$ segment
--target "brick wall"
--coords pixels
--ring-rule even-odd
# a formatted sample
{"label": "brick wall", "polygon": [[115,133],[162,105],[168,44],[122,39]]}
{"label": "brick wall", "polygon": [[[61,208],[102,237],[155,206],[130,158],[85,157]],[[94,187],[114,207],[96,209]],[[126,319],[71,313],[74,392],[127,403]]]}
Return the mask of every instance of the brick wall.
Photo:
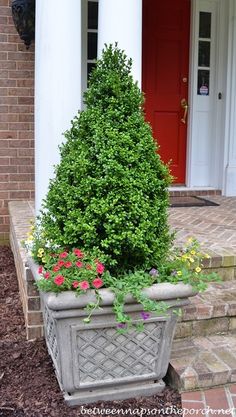
{"label": "brick wall", "polygon": [[9,225],[8,202],[12,200],[26,200],[34,198],[34,126],[33,122],[34,104],[34,53],[33,46],[27,51],[25,45],[20,39],[13,24],[10,5],[12,0],[0,0],[0,244],[7,242],[9,239]]}

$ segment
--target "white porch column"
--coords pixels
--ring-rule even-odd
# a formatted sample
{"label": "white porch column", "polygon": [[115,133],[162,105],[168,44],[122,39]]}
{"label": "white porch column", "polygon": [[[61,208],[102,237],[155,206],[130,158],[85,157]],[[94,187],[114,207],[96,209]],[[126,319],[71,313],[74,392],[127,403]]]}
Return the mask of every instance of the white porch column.
{"label": "white porch column", "polygon": [[99,0],[98,38],[98,56],[100,56],[105,43],[109,45],[118,42],[118,47],[124,50],[128,58],[132,58],[133,62],[132,72],[135,81],[138,81],[138,85],[141,87],[141,77],[142,55],[142,0]]}
{"label": "white porch column", "polygon": [[63,139],[62,133],[66,130],[70,128],[70,122],[81,107],[81,0],[40,0],[36,2],[36,26],[35,43],[36,47],[35,70],[35,168],[36,200],[36,214],[39,211],[42,200],[45,196],[48,188],[49,179],[53,177],[53,165],[59,162],[59,154],[58,145],[62,143]]}
{"label": "white porch column", "polygon": [[230,0],[229,25],[228,59],[228,67],[227,94],[228,98],[226,108],[226,114],[228,115],[226,119],[226,133],[225,164],[225,168],[224,195],[229,196],[236,196],[236,0]]}

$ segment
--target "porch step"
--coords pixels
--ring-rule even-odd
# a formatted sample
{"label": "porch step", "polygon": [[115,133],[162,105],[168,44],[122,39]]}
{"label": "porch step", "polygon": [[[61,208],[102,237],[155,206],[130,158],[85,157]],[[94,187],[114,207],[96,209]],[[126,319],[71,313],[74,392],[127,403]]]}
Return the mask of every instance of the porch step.
{"label": "porch step", "polygon": [[170,196],[176,197],[180,196],[184,197],[185,196],[213,196],[220,195],[222,194],[221,190],[217,189],[213,189],[202,188],[188,189],[187,187],[181,186],[171,186],[169,189]]}
{"label": "porch step", "polygon": [[166,379],[169,384],[182,392],[192,390],[212,387],[229,384],[236,382],[236,280],[226,282],[210,284],[207,291],[190,299],[190,304],[184,308],[182,317],[178,323],[172,348],[170,363]]}
{"label": "porch step", "polygon": [[176,388],[181,392],[230,384],[236,381],[236,334],[230,334],[228,335],[214,335],[203,337],[196,337],[189,339],[174,341],[170,363],[166,379],[169,385]]}
{"label": "porch step", "polygon": [[213,334],[235,332],[236,334],[236,280],[219,283],[212,283],[205,292],[201,293],[194,297],[190,298],[190,304],[183,309],[182,316],[178,323],[176,328],[175,339],[182,339],[188,337],[194,337],[207,336]]}

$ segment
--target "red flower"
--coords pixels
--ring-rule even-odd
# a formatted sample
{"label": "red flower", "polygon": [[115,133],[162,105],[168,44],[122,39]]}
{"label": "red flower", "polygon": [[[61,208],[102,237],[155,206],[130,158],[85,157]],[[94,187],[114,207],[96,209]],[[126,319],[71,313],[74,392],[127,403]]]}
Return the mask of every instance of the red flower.
{"label": "red flower", "polygon": [[74,281],[72,284],[73,289],[74,288],[78,288],[79,284],[79,282],[78,281]]}
{"label": "red flower", "polygon": [[61,260],[59,260],[57,264],[60,268],[61,267],[64,266],[65,262]]}
{"label": "red flower", "polygon": [[72,262],[68,261],[64,263],[64,265],[66,268],[70,268],[72,266]]}
{"label": "red flower", "polygon": [[86,267],[87,270],[92,270],[92,266],[89,264],[87,264]]}
{"label": "red flower", "polygon": [[98,262],[97,265],[96,269],[97,273],[102,274],[103,274],[103,273],[105,269],[104,265],[102,263]]}
{"label": "red flower", "polygon": [[93,286],[96,288],[101,288],[99,287],[103,286],[103,280],[100,278],[98,277],[92,281]]}
{"label": "red flower", "polygon": [[89,287],[89,282],[87,281],[83,281],[79,283],[79,285],[80,289],[85,290],[87,290],[90,286]]}
{"label": "red flower", "polygon": [[83,258],[84,256],[83,252],[82,251],[78,249],[74,249],[74,254],[79,258]]}
{"label": "red flower", "polygon": [[60,270],[60,266],[59,265],[55,265],[54,267],[53,265],[53,272],[58,272]]}
{"label": "red flower", "polygon": [[65,258],[69,255],[68,254],[67,252],[63,252],[59,254],[59,258]]}
{"label": "red flower", "polygon": [[80,268],[84,265],[83,264],[81,261],[77,261],[76,264],[77,267]]}
{"label": "red flower", "polygon": [[39,266],[38,271],[39,274],[42,274],[43,270],[43,266]]}
{"label": "red flower", "polygon": [[44,275],[45,280],[46,279],[50,278],[50,273],[48,272],[47,271]]}
{"label": "red flower", "polygon": [[65,280],[65,278],[61,275],[57,275],[54,279],[54,283],[59,286],[63,284]]}

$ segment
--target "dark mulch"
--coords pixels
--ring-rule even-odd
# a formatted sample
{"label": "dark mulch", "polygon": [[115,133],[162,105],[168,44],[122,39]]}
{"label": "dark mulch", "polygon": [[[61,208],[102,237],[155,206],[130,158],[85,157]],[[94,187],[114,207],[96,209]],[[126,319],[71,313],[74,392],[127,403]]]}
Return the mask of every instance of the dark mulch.
{"label": "dark mulch", "polygon": [[[81,407],[69,408],[64,402],[55,377],[52,364],[48,354],[43,340],[29,342],[25,340],[24,322],[12,253],[8,247],[0,247],[0,254],[0,379],[0,417],[70,417],[94,415],[158,415],[160,409],[170,408],[165,415],[176,416],[176,412],[171,411],[171,407],[176,410],[181,408],[181,398],[177,392],[168,387],[160,394],[146,398],[136,398],[124,401],[100,402],[92,405],[84,406],[90,410]],[[142,409],[148,409],[145,413]]]}

